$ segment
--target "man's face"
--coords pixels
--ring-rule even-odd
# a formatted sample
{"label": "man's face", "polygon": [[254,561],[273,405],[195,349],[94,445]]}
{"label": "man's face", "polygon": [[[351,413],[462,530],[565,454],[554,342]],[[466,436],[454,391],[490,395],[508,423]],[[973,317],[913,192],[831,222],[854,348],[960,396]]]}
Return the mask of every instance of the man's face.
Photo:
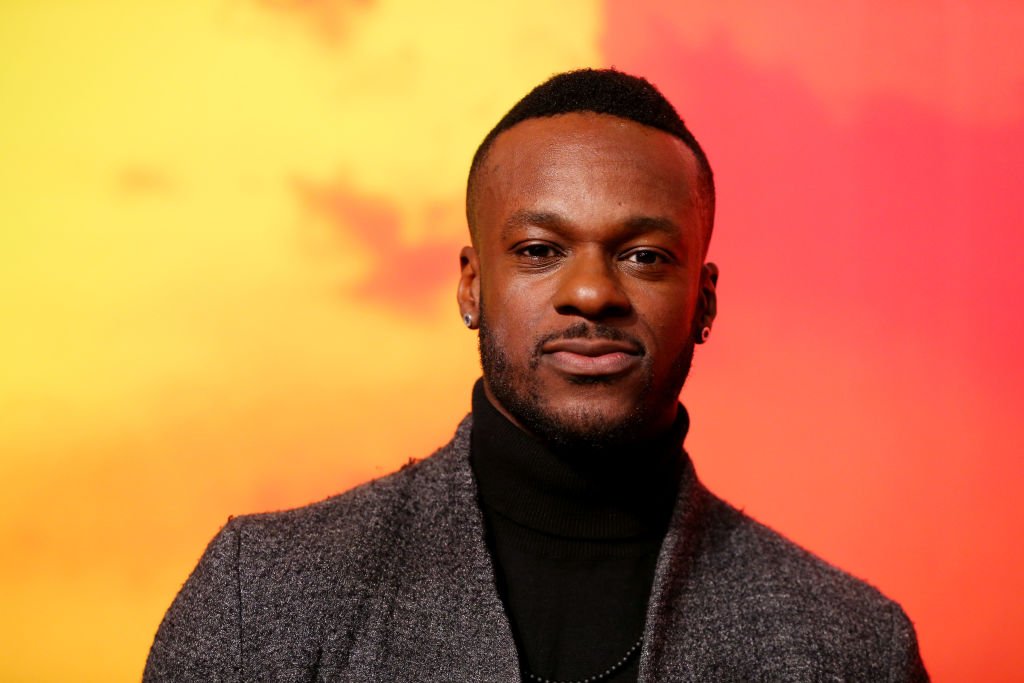
{"label": "man's face", "polygon": [[714,266],[702,266],[705,238],[695,202],[697,175],[696,159],[680,140],[664,132],[610,115],[575,113],[525,121],[502,133],[494,142],[477,177],[475,205],[476,247],[464,249],[459,304],[478,318],[485,388],[491,401],[516,424],[554,444],[605,446],[653,435],[667,428],[675,418],[677,400],[692,359],[695,333],[714,316]]}

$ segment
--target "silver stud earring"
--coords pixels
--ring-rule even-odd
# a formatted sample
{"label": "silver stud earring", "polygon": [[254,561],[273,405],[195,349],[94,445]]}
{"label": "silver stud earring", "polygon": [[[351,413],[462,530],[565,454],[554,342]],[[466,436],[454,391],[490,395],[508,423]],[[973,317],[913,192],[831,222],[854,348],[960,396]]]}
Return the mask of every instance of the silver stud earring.
{"label": "silver stud earring", "polygon": [[473,316],[469,313],[465,313],[463,316],[463,321],[467,328],[472,328],[473,320]]}
{"label": "silver stud earring", "polygon": [[706,342],[710,335],[711,330],[709,326],[704,326],[701,332],[701,343]]}

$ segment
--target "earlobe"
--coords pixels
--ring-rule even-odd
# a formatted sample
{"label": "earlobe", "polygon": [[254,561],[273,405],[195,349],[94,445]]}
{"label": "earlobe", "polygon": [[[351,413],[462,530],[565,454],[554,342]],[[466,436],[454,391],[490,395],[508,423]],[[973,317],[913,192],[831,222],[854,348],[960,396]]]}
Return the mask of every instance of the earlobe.
{"label": "earlobe", "polygon": [[479,258],[474,248],[466,245],[460,252],[460,261],[461,273],[457,290],[457,302],[465,325],[471,329],[475,329],[479,324],[480,279]]}
{"label": "earlobe", "polygon": [[712,325],[717,314],[717,285],[719,273],[718,267],[713,263],[705,263],[702,267],[700,289],[698,296],[698,306],[694,320],[694,335],[697,343],[705,343],[709,337]]}

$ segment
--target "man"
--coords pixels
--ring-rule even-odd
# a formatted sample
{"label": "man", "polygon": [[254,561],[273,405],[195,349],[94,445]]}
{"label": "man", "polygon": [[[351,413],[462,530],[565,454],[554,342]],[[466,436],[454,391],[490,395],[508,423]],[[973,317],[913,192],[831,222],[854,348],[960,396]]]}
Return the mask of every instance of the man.
{"label": "man", "polygon": [[214,539],[162,622],[147,663],[145,680],[404,681],[927,681],[911,624],[900,608],[871,587],[833,568],[714,497],[700,484],[682,447],[689,420],[678,400],[696,344],[707,341],[716,311],[717,267],[705,261],[714,215],[714,186],[706,156],[669,103],[646,81],[613,71],[586,70],[557,75],[522,99],[487,136],[474,157],[466,193],[472,246],[463,248],[457,300],[466,326],[478,329],[483,377],[473,391],[473,413],[460,424],[453,440],[431,457],[340,496],[298,510],[234,518]]}

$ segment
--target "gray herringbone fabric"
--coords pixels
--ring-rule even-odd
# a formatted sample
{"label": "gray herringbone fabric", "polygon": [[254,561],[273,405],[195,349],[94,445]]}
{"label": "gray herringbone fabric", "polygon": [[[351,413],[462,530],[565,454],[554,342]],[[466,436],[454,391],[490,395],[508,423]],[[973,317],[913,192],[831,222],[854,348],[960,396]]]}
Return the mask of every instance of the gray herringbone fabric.
{"label": "gray herringbone fabric", "polygon": [[[216,536],[170,608],[157,633],[144,673],[144,681],[483,681],[520,682],[515,644],[495,586],[469,461],[469,417],[459,427],[452,442],[424,461],[325,501],[296,510],[234,518]],[[910,622],[900,608],[871,587],[835,569],[711,495],[688,470],[661,553],[649,607],[640,667],[640,681],[927,681]]]}

